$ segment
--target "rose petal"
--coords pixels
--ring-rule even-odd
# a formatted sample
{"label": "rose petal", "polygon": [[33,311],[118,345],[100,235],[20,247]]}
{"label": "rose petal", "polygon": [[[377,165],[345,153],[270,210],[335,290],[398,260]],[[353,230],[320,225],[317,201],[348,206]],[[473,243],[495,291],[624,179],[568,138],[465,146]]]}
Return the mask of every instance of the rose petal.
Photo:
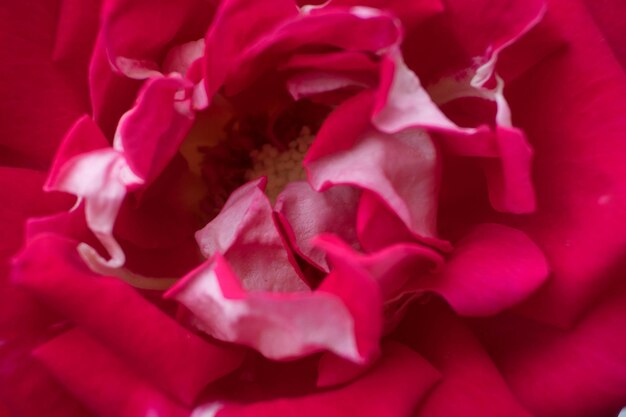
{"label": "rose petal", "polygon": [[315,246],[311,240],[322,233],[332,233],[353,244],[358,244],[355,227],[355,219],[357,204],[357,191],[349,187],[334,187],[324,192],[315,192],[307,182],[293,182],[288,185],[278,198],[275,207],[293,247],[298,254],[317,267],[328,273],[329,268],[323,251]]}
{"label": "rose petal", "polygon": [[179,325],[138,294],[135,290],[116,279],[99,277],[87,270],[75,250],[76,242],[47,234],[33,240],[17,258],[13,274],[15,280],[55,310],[82,327],[122,358],[131,366],[168,393],[187,403],[191,403],[197,394],[210,382],[228,373],[237,367],[241,360],[240,352],[216,346],[204,341]]}
{"label": "rose petal", "polygon": [[[421,130],[414,129],[393,135],[384,134],[370,127],[367,109],[371,107],[372,97],[367,93],[363,93],[346,102],[330,115],[322,127],[304,161],[312,187],[318,191],[322,191],[333,185],[347,184],[371,191],[380,197],[414,234],[426,237],[435,236],[437,183],[436,178],[436,150],[429,136]],[[351,120],[347,125],[344,120]]]}
{"label": "rose petal", "polygon": [[196,233],[196,239],[203,254],[208,258],[220,252],[232,267],[236,275],[242,279],[241,285],[248,290],[273,291],[289,292],[306,290],[308,287],[298,274],[296,262],[289,253],[275,221],[269,201],[261,189],[265,187],[265,179],[261,179],[247,183],[233,192],[219,214],[201,230]]}
{"label": "rose petal", "polygon": [[399,331],[400,338],[430,362],[443,376],[441,382],[435,387],[416,412],[414,417],[439,417],[460,415],[470,417],[499,417],[503,416],[530,417],[529,413],[521,406],[492,362],[489,356],[483,349],[470,330],[442,303],[436,300],[424,303],[415,303],[409,312]]}
{"label": "rose petal", "polygon": [[117,417],[134,417],[138,415],[166,415],[176,417],[185,417],[190,413],[182,407],[174,402],[134,374],[115,355],[82,331],[74,329],[64,333],[36,349],[34,355],[62,384],[96,414]]}
{"label": "rose petal", "polygon": [[380,296],[375,282],[363,272],[348,265],[338,264],[316,292],[277,293],[273,292],[245,292],[238,277],[233,273],[224,258],[219,253],[192,272],[166,294],[182,303],[194,313],[200,327],[205,331],[218,339],[235,342],[253,347],[267,357],[273,359],[290,359],[322,350],[328,350],[355,362],[366,362],[376,352],[380,335]]}
{"label": "rose petal", "polygon": [[523,232],[506,226],[494,224],[483,224],[477,226],[455,244],[455,249],[439,274],[435,275],[429,287],[443,296],[457,313],[464,315],[490,315],[498,313],[524,300],[546,281],[549,271],[546,260],[540,249]]}
{"label": "rose petal", "polygon": [[[169,78],[159,78],[147,81],[140,92],[135,107],[127,112],[120,121],[114,144],[115,149],[123,152],[133,172],[146,181],[146,185],[153,181],[173,158],[192,125],[194,118],[189,102],[188,91],[191,86],[189,82],[181,78],[173,77]],[[184,98],[178,97],[182,93]]]}
{"label": "rose petal", "polygon": [[390,343],[385,346],[382,358],[370,372],[350,385],[323,393],[310,395],[298,398],[280,399],[240,406],[227,404],[218,413],[218,417],[229,417],[260,416],[275,417],[293,415],[308,417],[318,416],[341,417],[352,414],[364,417],[410,417],[414,409],[438,379],[438,373],[416,353],[397,343]]}

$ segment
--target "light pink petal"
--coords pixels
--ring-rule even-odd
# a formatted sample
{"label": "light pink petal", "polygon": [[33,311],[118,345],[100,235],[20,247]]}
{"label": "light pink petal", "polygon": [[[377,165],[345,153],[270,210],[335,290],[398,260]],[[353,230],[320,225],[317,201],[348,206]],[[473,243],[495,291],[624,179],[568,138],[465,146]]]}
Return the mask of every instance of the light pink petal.
{"label": "light pink petal", "polygon": [[246,184],[233,192],[219,214],[201,230],[196,233],[196,239],[201,250],[205,257],[209,258],[217,253],[221,253],[232,267],[236,275],[240,277],[242,286],[247,290],[291,292],[305,290],[309,288],[298,274],[296,264],[289,253],[285,242],[273,217],[272,207],[262,190],[265,186],[265,181],[261,179]]}
{"label": "light pink petal", "polygon": [[[426,237],[435,236],[437,188],[436,160],[437,152],[431,139],[424,131],[413,129],[392,135],[380,132],[369,126],[369,111],[372,102],[370,94],[364,93],[346,102],[330,115],[319,132],[313,145],[306,158],[304,163],[309,175],[309,181],[314,189],[321,191],[333,185],[352,185],[375,193],[402,221],[415,234]],[[345,120],[351,120],[346,125]]]}
{"label": "light pink petal", "polygon": [[493,362],[488,354],[465,324],[442,302],[433,299],[422,303],[414,303],[409,312],[398,333],[399,338],[421,355],[442,374],[441,382],[434,388],[415,411],[413,417],[441,417],[456,416],[479,417],[531,417],[530,413],[522,406]]}
{"label": "light pink petal", "polygon": [[134,172],[148,183],[152,182],[161,172],[177,152],[180,145],[186,136],[193,123],[194,117],[191,107],[189,94],[192,86],[189,82],[181,78],[170,77],[168,78],[159,78],[147,81],[140,92],[135,107],[126,113],[120,121],[114,144],[115,148],[123,152],[129,165]]}
{"label": "light pink petal", "polygon": [[114,417],[135,417],[139,415],[165,415],[175,417],[187,417],[189,412],[135,374],[110,351],[84,332],[80,330],[71,330],[46,343],[34,351],[35,356],[67,390],[79,399],[96,414]]}
{"label": "light pink petal", "polygon": [[68,319],[87,331],[138,372],[171,395],[186,403],[191,403],[200,391],[210,382],[230,372],[238,366],[241,360],[241,352],[213,345],[183,328],[140,295],[132,288],[117,279],[100,277],[90,272],[76,253],[76,242],[51,235],[44,235],[31,241],[15,261],[14,279],[31,293]]}
{"label": "light pink petal", "polygon": [[286,86],[292,98],[296,101],[305,98],[332,92],[343,89],[362,89],[373,86],[371,80],[353,75],[349,75],[321,72],[315,72],[311,71],[297,74],[287,80]]}
{"label": "light pink petal", "polygon": [[450,304],[455,311],[462,315],[479,316],[496,314],[519,303],[524,300],[545,282],[549,273],[548,265],[542,252],[531,239],[521,231],[503,225],[491,224],[482,224],[474,228],[455,244],[455,249],[439,274],[435,274],[430,283],[425,284],[426,288],[441,294]]}
{"label": "light pink petal", "polygon": [[334,187],[323,192],[315,192],[307,182],[294,182],[289,184],[279,196],[275,206],[275,210],[279,216],[295,251],[305,259],[324,271],[328,272],[329,268],[324,252],[313,244],[313,239],[321,233],[332,233],[339,236],[354,245],[358,245],[355,219],[358,200],[358,192],[350,187]]}
{"label": "light pink petal", "polygon": [[427,362],[413,351],[397,343],[388,343],[384,348],[382,357],[370,372],[349,385],[325,392],[300,397],[279,399],[245,405],[226,404],[217,414],[218,417],[279,417],[295,415],[306,417],[326,416],[331,417],[343,417],[354,414],[363,417],[411,417],[415,408],[439,379],[439,373]]}
{"label": "light pink petal", "polygon": [[217,253],[213,258],[193,271],[167,294],[187,307],[193,313],[200,328],[216,338],[253,347],[268,358],[278,360],[291,359],[322,350],[328,350],[354,362],[365,362],[377,352],[380,333],[380,297],[376,283],[360,270],[346,265],[338,265],[325,280],[320,288],[314,292],[279,293],[271,292],[245,292],[239,279],[232,271],[223,257]]}

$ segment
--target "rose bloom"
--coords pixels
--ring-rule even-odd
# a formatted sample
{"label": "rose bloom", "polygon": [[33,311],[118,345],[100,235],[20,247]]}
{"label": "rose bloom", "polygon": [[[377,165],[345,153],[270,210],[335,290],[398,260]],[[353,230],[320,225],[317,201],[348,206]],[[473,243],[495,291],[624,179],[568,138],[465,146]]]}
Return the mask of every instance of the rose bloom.
{"label": "rose bloom", "polygon": [[626,246],[626,90],[625,7],[620,1],[564,0],[331,0],[322,4],[297,3],[292,0],[105,0],[98,2],[33,0],[2,5],[0,107],[0,233],[0,416],[206,417],[255,416],[534,416],[539,417],[616,416],[626,401],[626,288],[622,255]]}

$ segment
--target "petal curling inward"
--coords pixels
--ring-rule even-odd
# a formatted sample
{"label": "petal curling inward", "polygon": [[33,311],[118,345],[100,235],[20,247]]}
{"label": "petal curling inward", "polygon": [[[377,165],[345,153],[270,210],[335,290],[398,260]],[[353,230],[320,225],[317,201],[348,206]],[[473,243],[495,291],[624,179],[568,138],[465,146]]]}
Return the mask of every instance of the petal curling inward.
{"label": "petal curling inward", "polygon": [[165,295],[184,304],[195,316],[197,326],[217,339],[247,345],[257,350],[267,358],[277,360],[293,359],[326,349],[353,362],[363,363],[374,357],[377,353],[381,327],[382,306],[377,284],[364,271],[345,265],[338,265],[316,291],[291,293],[247,292],[242,288],[239,278],[233,273],[225,259],[218,253],[187,276]]}
{"label": "petal curling inward", "polygon": [[[370,13],[358,13],[357,7],[353,9],[340,7],[322,8],[299,13],[295,3],[288,1],[275,2],[272,11],[251,9],[249,4],[242,5],[243,1],[224,1],[206,37],[206,71],[207,93],[210,98],[226,83],[227,94],[234,94],[243,90],[256,77],[266,70],[283,54],[309,44],[323,44],[351,51],[367,51],[376,53],[400,42],[401,32],[398,24],[392,16],[375,9],[368,9]],[[233,28],[237,28],[237,37],[231,34]],[[237,72],[230,73],[230,68],[237,68]],[[242,28],[247,28],[243,33],[239,32]],[[225,39],[234,39],[225,43]]]}
{"label": "petal curling inward", "polygon": [[370,93],[363,93],[343,103],[329,116],[320,130],[304,162],[312,187],[318,191],[323,191],[334,185],[350,185],[373,192],[392,210],[414,234],[424,237],[435,237],[437,195],[438,191],[437,176],[437,152],[430,136],[420,129],[408,129],[392,135],[375,130],[369,123],[369,116],[373,98]]}
{"label": "petal curling inward", "polygon": [[217,413],[217,417],[278,417],[291,416],[314,417],[322,416],[333,417],[344,417],[348,415],[363,417],[411,417],[416,407],[427,395],[429,391],[439,380],[441,374],[418,354],[405,346],[397,343],[387,343],[383,348],[383,354],[372,370],[351,384],[321,393],[300,397],[279,399],[254,403],[246,405],[227,404]]}
{"label": "petal curling inward", "polygon": [[322,192],[315,192],[307,182],[294,182],[289,184],[279,196],[275,205],[275,210],[281,220],[285,230],[295,251],[305,259],[324,271],[329,272],[329,266],[324,251],[314,245],[312,240],[321,233],[333,233],[354,245],[358,245],[355,222],[358,199],[358,191],[350,187],[337,186]]}
{"label": "petal curling inward", "polygon": [[191,101],[190,96],[193,85],[187,80],[175,76],[171,77],[153,79],[146,82],[139,94],[135,107],[128,111],[121,119],[115,137],[114,146],[118,151],[123,152],[132,170],[148,184],[152,182],[172,159],[193,124],[194,114],[191,108]]}
{"label": "petal curling inward", "polygon": [[110,148],[101,148],[78,154],[81,149],[98,147],[105,138],[91,119],[84,117],[78,121],[68,133],[59,150],[49,177],[45,186],[45,190],[65,191],[85,200],[85,212],[87,224],[110,255],[110,259],[106,260],[91,247],[83,243],[78,247],[86,262],[94,269],[108,270],[121,267],[125,261],[125,255],[112,234],[116,217],[128,188],[142,184],[143,180],[133,172],[120,152]]}
{"label": "petal curling inward", "polygon": [[266,180],[262,178],[243,185],[232,193],[219,214],[201,230],[196,233],[196,239],[199,247],[204,256],[209,258],[218,253],[223,255],[241,281],[241,285],[248,291],[265,291],[288,292],[307,291],[308,287],[300,276],[296,262],[291,255],[275,221],[272,208],[267,197],[262,190],[266,184]]}
{"label": "petal curling inward", "polygon": [[229,373],[238,367],[243,357],[242,352],[234,348],[220,347],[204,340],[183,327],[152,304],[131,287],[115,278],[98,276],[87,269],[75,250],[76,242],[53,235],[41,235],[31,241],[14,261],[13,280],[58,313],[84,330],[113,352],[131,368],[153,383],[165,392],[187,404],[191,404],[207,384]]}

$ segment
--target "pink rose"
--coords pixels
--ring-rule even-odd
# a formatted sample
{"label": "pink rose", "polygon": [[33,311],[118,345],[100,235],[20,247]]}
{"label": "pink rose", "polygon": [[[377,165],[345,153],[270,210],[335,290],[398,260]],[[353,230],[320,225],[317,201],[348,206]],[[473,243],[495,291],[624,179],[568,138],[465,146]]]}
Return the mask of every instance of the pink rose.
{"label": "pink rose", "polygon": [[622,161],[625,118],[621,110],[626,91],[622,23],[626,10],[616,1],[541,0],[471,1],[464,0],[378,1],[331,0],[322,4],[233,0],[146,1],[106,0],[101,6],[66,0],[7,5],[0,18],[7,32],[0,42],[5,64],[1,100],[1,228],[4,237],[0,252],[0,416],[345,416],[615,416],[626,402],[626,288],[621,281],[621,257],[626,241],[626,168]]}

